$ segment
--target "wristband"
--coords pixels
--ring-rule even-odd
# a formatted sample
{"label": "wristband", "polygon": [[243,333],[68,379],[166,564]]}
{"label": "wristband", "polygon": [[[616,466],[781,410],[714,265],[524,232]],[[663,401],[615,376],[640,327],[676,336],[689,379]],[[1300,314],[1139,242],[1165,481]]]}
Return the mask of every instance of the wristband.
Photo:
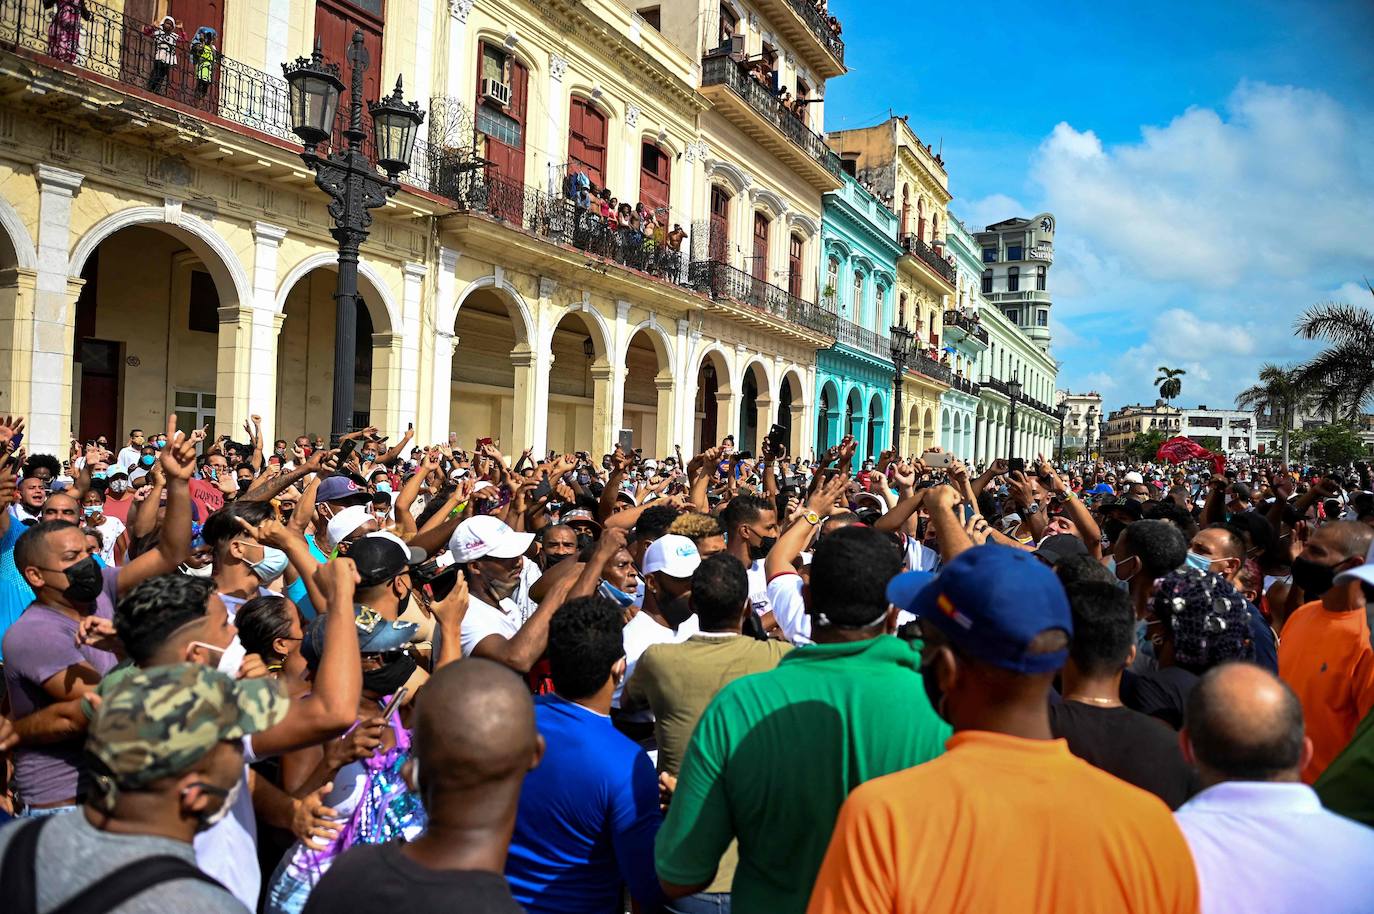
{"label": "wristband", "polygon": [[1065,500],[1069,500],[1077,497],[1075,493],[1070,489],[1066,489],[1062,494],[1062,496]]}
{"label": "wristband", "polygon": [[454,507],[449,514],[449,518],[457,518],[466,508],[468,503],[465,500]]}

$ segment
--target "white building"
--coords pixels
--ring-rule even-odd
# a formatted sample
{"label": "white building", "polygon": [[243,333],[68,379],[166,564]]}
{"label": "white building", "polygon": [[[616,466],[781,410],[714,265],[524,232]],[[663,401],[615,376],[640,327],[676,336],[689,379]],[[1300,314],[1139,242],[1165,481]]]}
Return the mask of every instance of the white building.
{"label": "white building", "polygon": [[1065,418],[1063,445],[1066,452],[1076,452],[1082,456],[1089,444],[1089,429],[1093,430],[1091,441],[1099,441],[1098,426],[1103,417],[1103,400],[1101,394],[1095,391],[1084,393],[1075,393],[1065,390],[1058,390],[1056,394],[1055,403],[1056,407],[1062,403],[1068,403],[1068,412]]}
{"label": "white building", "polygon": [[1052,303],[1047,280],[1048,269],[1053,263],[1054,216],[1048,212],[1029,218],[1016,218],[1002,221],[974,234],[982,269],[979,285],[984,298],[995,306],[1042,350],[1048,352],[1051,340],[1049,317]]}
{"label": "white building", "polygon": [[1258,445],[1256,416],[1253,412],[1230,409],[1211,409],[1203,404],[1195,408],[1182,410],[1179,433],[1200,443],[1217,445],[1217,441],[1203,442],[1206,438],[1217,439],[1221,450],[1229,456],[1239,456],[1255,453]]}

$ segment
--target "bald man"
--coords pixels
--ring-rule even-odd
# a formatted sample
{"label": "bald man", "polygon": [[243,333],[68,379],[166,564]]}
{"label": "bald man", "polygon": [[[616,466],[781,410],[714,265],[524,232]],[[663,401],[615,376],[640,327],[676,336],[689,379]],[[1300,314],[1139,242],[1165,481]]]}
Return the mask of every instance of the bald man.
{"label": "bald man", "polygon": [[477,657],[441,666],[417,696],[413,724],[415,760],[407,777],[423,799],[429,822],[426,832],[412,843],[354,847],[337,860],[310,895],[304,914],[354,910],[380,912],[389,910],[470,911],[485,914],[519,914],[522,910],[512,896],[503,874],[523,779],[541,760],[545,744],[536,730],[533,703],[523,681],[506,666]]}
{"label": "bald man", "polygon": [[1301,587],[1311,600],[1293,613],[1283,625],[1279,650],[1279,674],[1300,699],[1314,752],[1302,772],[1303,780],[1311,785],[1351,740],[1359,721],[1374,708],[1374,655],[1360,582],[1343,574],[1366,563],[1374,537],[1374,530],[1356,521],[1335,521],[1318,528],[1292,565],[1294,585]]}
{"label": "bald man", "polygon": [[1312,741],[1304,735],[1303,708],[1294,692],[1271,674],[1247,662],[1218,665],[1203,676],[1190,695],[1180,741],[1184,756],[1196,767],[1205,789],[1177,810],[1176,818],[1191,849],[1198,874],[1203,914],[1261,914],[1297,911],[1370,911],[1367,875],[1369,863],[1374,860],[1374,830],[1324,809],[1313,789],[1300,781],[1300,772],[1313,753]]}

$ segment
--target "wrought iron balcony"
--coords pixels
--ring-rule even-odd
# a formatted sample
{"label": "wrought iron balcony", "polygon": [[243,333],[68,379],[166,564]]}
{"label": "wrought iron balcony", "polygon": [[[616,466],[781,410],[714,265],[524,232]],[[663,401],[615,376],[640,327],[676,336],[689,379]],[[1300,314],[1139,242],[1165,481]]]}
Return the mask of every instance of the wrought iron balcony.
{"label": "wrought iron balcony", "polygon": [[690,283],[696,290],[715,299],[727,299],[830,337],[836,336],[838,317],[812,302],[808,302],[731,265],[715,260],[692,261],[689,269]]}
{"label": "wrought iron balcony", "polygon": [[839,64],[843,67],[845,46],[839,35],[831,28],[827,16],[820,11],[811,0],[787,0],[788,4],[807,25],[820,43]]}
{"label": "wrought iron balcony", "polygon": [[986,344],[989,340],[988,332],[974,316],[957,310],[944,311],[944,325],[947,333],[954,331],[960,331]]}
{"label": "wrought iron balcony", "polygon": [[949,384],[951,379],[950,368],[922,352],[917,352],[910,357],[907,363],[908,368],[937,381]]}
{"label": "wrought iron balcony", "polygon": [[986,378],[981,382],[982,386],[990,388],[1010,398],[1010,391],[1007,382],[1001,379],[993,378]]}
{"label": "wrought iron balcony", "polygon": [[[59,29],[52,28],[53,15],[40,0],[0,0],[0,47],[21,51],[52,67],[74,70],[105,86],[216,123],[237,127],[286,143],[293,149],[300,145],[292,130],[288,88],[282,76],[269,74],[221,54],[217,48],[197,45],[191,36],[181,36],[160,54],[155,26],[90,0],[83,4],[91,19],[80,19],[79,29],[68,42]],[[410,169],[399,180],[414,187],[428,187],[429,154],[424,141],[416,140]],[[328,153],[331,144],[340,145],[349,115],[347,103],[339,106],[333,140],[320,146],[320,155]],[[375,160],[370,114],[364,109],[364,153]]]}
{"label": "wrought iron balcony", "polygon": [[891,361],[891,342],[888,337],[843,318],[837,318],[837,327],[835,333],[836,341],[884,360]]}
{"label": "wrought iron balcony", "polygon": [[955,375],[950,380],[950,386],[965,393],[976,396],[980,390],[980,386],[976,383],[967,378]]}
{"label": "wrought iron balcony", "polygon": [[956,268],[941,256],[928,244],[914,234],[902,235],[901,244],[906,253],[913,255],[925,263],[952,286],[956,285],[957,275]]}
{"label": "wrought iron balcony", "polygon": [[647,233],[640,228],[624,227],[604,221],[590,209],[580,208],[572,198],[491,176],[480,168],[474,168],[464,159],[449,160],[435,155],[433,192],[449,199],[460,211],[485,216],[526,231],[550,243],[569,246],[593,256],[639,271],[664,282],[687,285],[686,260],[681,250],[682,240],[675,245],[667,231],[672,219],[666,217],[656,230]]}
{"label": "wrought iron balcony", "polygon": [[733,58],[725,54],[714,54],[702,60],[702,87],[726,86],[760,118],[779,131],[808,158],[821,166],[838,180],[841,173],[841,163],[837,154],[827,145],[822,137],[811,130],[795,115],[786,109],[768,87],[749,76]]}

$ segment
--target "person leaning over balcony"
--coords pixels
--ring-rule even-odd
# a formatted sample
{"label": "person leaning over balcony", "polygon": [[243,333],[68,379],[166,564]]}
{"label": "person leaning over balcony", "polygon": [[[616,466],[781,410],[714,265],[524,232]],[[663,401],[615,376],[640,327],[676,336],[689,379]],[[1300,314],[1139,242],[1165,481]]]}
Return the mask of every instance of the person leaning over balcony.
{"label": "person leaning over balcony", "polygon": [[184,42],[186,38],[181,26],[171,15],[163,17],[159,26],[146,26],[143,31],[153,39],[154,55],[151,74],[148,85],[149,91],[159,92],[165,87],[171,68],[177,63],[177,46],[179,42]]}
{"label": "person leaning over balcony", "polygon": [[92,21],[93,14],[84,0],[43,0],[44,9],[55,8],[53,18],[49,24],[48,35],[48,54],[59,60],[70,63],[75,62],[80,51],[81,20]]}

